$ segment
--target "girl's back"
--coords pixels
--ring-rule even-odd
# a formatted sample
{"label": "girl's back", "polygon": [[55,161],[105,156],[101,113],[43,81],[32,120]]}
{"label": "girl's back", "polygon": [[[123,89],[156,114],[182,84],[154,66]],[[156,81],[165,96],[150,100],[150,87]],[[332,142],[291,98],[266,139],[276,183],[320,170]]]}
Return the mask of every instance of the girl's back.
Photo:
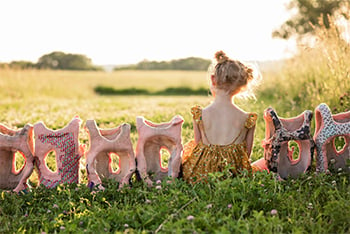
{"label": "girl's back", "polygon": [[204,130],[205,137],[202,137],[204,145],[205,144],[224,145],[228,145],[232,143],[241,143],[245,138],[248,129],[243,128],[248,116],[249,115],[233,105],[225,105],[217,104],[213,103],[213,104],[203,109],[202,114]]}

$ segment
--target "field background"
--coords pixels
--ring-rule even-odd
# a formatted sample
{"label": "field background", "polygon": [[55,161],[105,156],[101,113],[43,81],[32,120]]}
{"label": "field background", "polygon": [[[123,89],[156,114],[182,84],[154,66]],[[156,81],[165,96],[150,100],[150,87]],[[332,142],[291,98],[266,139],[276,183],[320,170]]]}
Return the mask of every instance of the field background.
{"label": "field background", "polygon": [[[223,181],[218,180],[222,175],[215,175],[209,183],[192,187],[179,180],[171,184],[161,183],[158,188],[148,188],[141,183],[135,183],[131,189],[116,190],[116,182],[108,181],[104,192],[92,193],[86,188],[85,166],[82,158],[81,163],[81,185],[61,185],[56,189],[49,190],[42,187],[35,188],[37,181],[34,173],[31,178],[32,190],[28,195],[18,195],[1,191],[0,206],[0,232],[10,233],[41,232],[134,232],[143,233],[162,231],[169,233],[175,232],[270,233],[290,232],[349,233],[350,207],[349,173],[340,172],[329,175],[315,175],[313,171],[296,179],[281,181],[274,180],[273,174],[259,173],[252,177],[239,177]],[[88,145],[88,137],[83,127],[87,119],[95,119],[100,128],[111,128],[125,122],[131,124],[132,143],[136,146],[137,136],[135,125],[135,117],[140,115],[154,122],[166,122],[179,113],[185,120],[182,133],[183,144],[193,138],[190,108],[196,104],[205,106],[212,100],[210,95],[191,95],[191,90],[208,89],[207,72],[159,71],[79,72],[69,71],[21,70],[1,69],[0,74],[0,122],[12,128],[21,128],[27,123],[33,124],[42,120],[48,128],[61,129],[77,114],[84,121],[81,129],[80,142]],[[252,160],[262,157],[263,151],[261,144],[265,130],[262,112],[269,106],[273,107],[281,117],[293,117],[308,109],[313,110],[322,102],[327,103],[335,114],[350,109],[350,68],[349,45],[340,40],[336,32],[328,32],[314,49],[302,50],[299,55],[273,68],[261,67],[263,80],[256,92],[256,99],[239,100],[235,102],[244,110],[257,113],[259,117],[257,124]],[[151,93],[168,89],[187,89],[188,95],[128,95],[128,91],[135,89],[147,90]],[[125,91],[125,95],[105,95],[95,92],[97,86]]]}
{"label": "field background", "polygon": [[[202,71],[117,71],[113,72],[65,71],[35,70],[1,70],[0,74],[2,78],[0,86],[3,91],[0,95],[3,112],[0,118],[1,123],[13,128],[21,128],[27,123],[35,124],[40,121],[44,122],[47,127],[53,129],[63,128],[77,114],[83,121],[80,133],[80,142],[89,145],[88,136],[84,128],[85,120],[94,119],[100,128],[112,128],[124,123],[131,123],[131,139],[135,148],[138,137],[135,122],[137,116],[142,116],[154,122],[166,122],[176,115],[181,115],[185,120],[183,125],[182,136],[184,144],[193,138],[192,117],[190,113],[190,108],[197,104],[204,106],[208,105],[213,99],[210,94],[207,76],[207,72]],[[269,98],[276,96],[272,93],[266,96],[258,94],[263,90],[264,84],[268,84],[274,79],[262,71],[265,78],[256,93],[258,99],[239,99],[235,101],[245,111],[258,113],[259,117],[257,126],[255,143],[252,157],[253,161],[263,156],[263,150],[260,143],[264,137],[265,125],[262,117],[264,109],[275,104]],[[189,94],[169,95],[128,95],[129,91],[134,89],[145,90],[151,93],[162,91],[170,88],[174,90],[186,88]],[[95,91],[96,87],[101,87],[124,91],[125,95],[105,95]],[[282,114],[287,117],[299,114],[299,109]],[[204,95],[196,95],[195,91],[199,89],[204,90]],[[50,168],[56,168],[50,165],[55,162],[48,159]],[[18,167],[22,164],[19,156]],[[86,167],[82,159],[82,168]],[[35,175],[31,180],[35,182]]]}

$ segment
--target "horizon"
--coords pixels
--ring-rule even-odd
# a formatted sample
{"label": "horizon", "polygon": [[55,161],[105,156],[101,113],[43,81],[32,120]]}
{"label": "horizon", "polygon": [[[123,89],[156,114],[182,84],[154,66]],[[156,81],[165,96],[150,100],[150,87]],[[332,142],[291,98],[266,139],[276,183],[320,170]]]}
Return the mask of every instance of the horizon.
{"label": "horizon", "polygon": [[271,38],[272,31],[280,26],[290,15],[285,6],[290,0],[279,1],[275,0],[262,1],[254,0],[233,2],[228,0],[208,1],[202,2],[181,0],[177,1],[165,2],[158,0],[143,1],[137,0],[127,2],[107,0],[102,3],[94,0],[89,1],[77,0],[73,2],[66,0],[49,2],[42,0],[33,1],[17,0],[5,0],[0,2],[0,20],[7,23],[2,26],[2,34],[6,36],[1,39],[0,48],[0,63],[7,63],[13,61],[28,61],[36,63],[41,56],[56,51],[84,55],[91,59],[94,65],[114,65],[121,66],[139,63],[144,60],[153,61],[167,61],[191,57],[195,57],[212,60],[216,51],[222,50],[231,58],[246,61],[273,61],[292,57],[296,50],[296,41]]}

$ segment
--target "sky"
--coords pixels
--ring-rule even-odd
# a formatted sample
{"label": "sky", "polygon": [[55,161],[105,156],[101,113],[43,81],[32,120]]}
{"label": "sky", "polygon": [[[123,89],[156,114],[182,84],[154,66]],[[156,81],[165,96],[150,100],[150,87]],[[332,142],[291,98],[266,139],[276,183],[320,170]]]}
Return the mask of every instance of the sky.
{"label": "sky", "polygon": [[10,62],[16,60],[22,60],[36,62],[42,55],[57,51],[68,53],[84,54],[92,60],[93,64],[100,65],[112,64],[117,65],[134,64],[146,59],[160,61],[191,57],[197,57],[212,59],[216,51],[223,50],[231,58],[246,61],[276,60],[291,56],[295,50],[295,42],[271,38],[272,31],[277,28],[291,16],[285,7],[289,0],[0,0],[0,62]]}

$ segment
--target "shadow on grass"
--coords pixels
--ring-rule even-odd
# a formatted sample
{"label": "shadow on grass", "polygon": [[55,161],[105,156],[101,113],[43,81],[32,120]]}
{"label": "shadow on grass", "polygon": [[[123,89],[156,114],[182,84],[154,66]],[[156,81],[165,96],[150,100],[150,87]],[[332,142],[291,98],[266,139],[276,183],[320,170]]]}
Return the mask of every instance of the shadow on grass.
{"label": "shadow on grass", "polygon": [[95,93],[99,94],[100,95],[148,95],[169,96],[182,96],[189,95],[208,96],[209,94],[209,90],[204,88],[194,89],[187,87],[170,87],[163,90],[152,92],[148,90],[144,89],[133,88],[123,89],[116,89],[112,87],[100,86],[98,86],[94,88]]}

